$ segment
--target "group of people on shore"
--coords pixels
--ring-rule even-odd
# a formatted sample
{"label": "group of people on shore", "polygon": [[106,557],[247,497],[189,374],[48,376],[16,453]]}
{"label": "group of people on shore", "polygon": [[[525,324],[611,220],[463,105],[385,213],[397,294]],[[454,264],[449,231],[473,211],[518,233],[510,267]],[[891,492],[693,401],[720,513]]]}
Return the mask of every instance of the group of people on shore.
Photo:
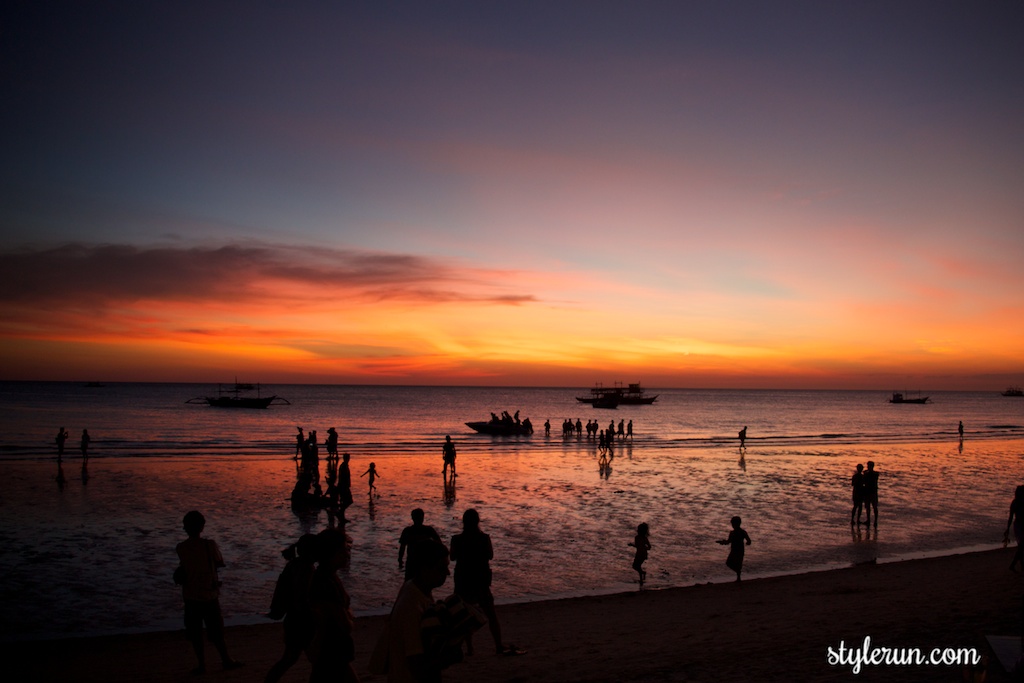
{"label": "group of people on shore", "polygon": [[[491,591],[493,547],[489,535],[481,531],[479,512],[468,508],[462,515],[462,532],[453,536],[448,547],[433,527],[424,524],[424,511],[418,508],[411,511],[412,524],[403,530],[399,539],[398,565],[405,573],[384,631],[380,635],[368,668],[374,673],[387,675],[389,681],[439,681],[442,669],[474,653],[472,634],[487,624],[498,655],[519,655],[525,652],[504,642]],[[283,621],[284,652],[263,678],[266,683],[276,683],[305,653],[312,665],[310,682],[358,682],[354,663],[353,619],[349,596],[337,572],[348,564],[351,541],[341,528],[330,527],[317,534],[305,534],[282,552],[287,562],[276,583],[268,616]],[[220,582],[217,571],[226,565],[215,541],[201,537],[206,521],[199,511],[190,511],[184,516],[183,525],[188,537],[175,548],[180,562],[173,579],[182,587],[186,630],[197,660],[196,675],[206,671],[203,627],[225,670],[243,666],[228,653],[219,601]],[[453,595],[437,602],[432,592],[448,581],[450,561],[455,563]]]}

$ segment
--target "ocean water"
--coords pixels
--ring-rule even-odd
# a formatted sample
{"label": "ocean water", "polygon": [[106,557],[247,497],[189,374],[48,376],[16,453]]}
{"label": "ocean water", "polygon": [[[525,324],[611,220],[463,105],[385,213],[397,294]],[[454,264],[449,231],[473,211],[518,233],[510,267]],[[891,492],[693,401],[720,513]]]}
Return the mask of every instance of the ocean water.
{"label": "ocean water", "polygon": [[[352,454],[354,504],[347,512],[352,558],[342,575],[357,613],[386,612],[401,582],[396,541],[412,507],[421,507],[445,540],[458,531],[463,510],[476,507],[495,545],[495,593],[498,603],[637,589],[629,544],[640,521],[652,526],[647,589],[732,579],[719,540],[728,534],[730,516],[741,515],[754,544],[748,549],[745,576],[754,577],[999,545],[1013,488],[1024,481],[1024,399],[1004,398],[997,392],[936,392],[928,405],[891,405],[886,392],[649,390],[660,395],[656,404],[600,411],[574,401],[587,389],[277,386],[260,388],[292,403],[263,410],[228,410],[184,403],[216,387],[178,384],[112,384],[98,388],[66,383],[0,383],[0,639],[14,639],[179,628],[181,602],[171,578],[183,512],[199,508],[208,518],[206,536],[218,540],[229,566],[222,573],[224,610],[231,623],[264,622],[274,581],[284,563],[279,551],[301,534],[336,523],[327,513],[296,514],[288,501],[295,480],[294,429],[339,429],[341,450]],[[849,479],[856,463],[874,459],[881,474],[879,531],[851,529]],[[609,468],[600,468],[594,441],[561,438],[564,419],[633,420],[635,438],[617,445]],[[538,428],[532,437],[501,438],[476,435],[463,424],[502,410],[519,411]],[[444,490],[441,474],[441,441],[450,433],[458,448],[459,477],[454,492]],[[64,460],[58,467],[53,439],[60,425],[72,433]],[[362,474],[372,460],[380,473],[377,495],[371,498]],[[93,439],[87,466],[77,455],[77,438],[86,427]],[[735,433],[748,426],[747,448],[740,450]],[[960,419],[966,428],[963,443],[956,434]],[[544,419],[552,421],[552,436],[544,436]]]}

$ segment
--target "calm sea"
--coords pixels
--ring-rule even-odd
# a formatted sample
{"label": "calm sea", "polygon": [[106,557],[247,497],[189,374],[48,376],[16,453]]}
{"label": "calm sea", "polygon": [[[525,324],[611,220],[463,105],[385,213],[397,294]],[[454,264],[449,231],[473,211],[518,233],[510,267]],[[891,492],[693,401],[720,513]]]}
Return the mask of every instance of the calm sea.
{"label": "calm sea", "polygon": [[[752,577],[999,545],[1013,488],[1024,479],[1024,400],[989,392],[933,392],[927,405],[889,405],[887,392],[659,390],[656,404],[600,411],[574,400],[588,389],[467,388],[280,385],[260,387],[291,402],[264,410],[232,410],[185,403],[188,399],[217,392],[207,385],[113,383],[98,388],[69,383],[0,383],[0,626],[2,639],[179,628],[181,598],[171,580],[183,512],[200,508],[208,518],[207,535],[219,541],[228,563],[222,602],[231,623],[264,621],[274,581],[283,564],[279,551],[301,534],[333,523],[326,513],[296,515],[287,499],[295,480],[294,441],[297,426],[318,431],[322,442],[329,426],[338,429],[342,450],[352,454],[355,503],[348,513],[353,559],[343,575],[357,613],[386,612],[402,579],[397,566],[397,539],[412,507],[421,507],[445,539],[458,532],[462,511],[475,506],[495,543],[495,593],[499,603],[636,589],[628,544],[639,522],[652,526],[647,589],[731,579],[718,539],[727,536],[730,516],[741,515],[752,540],[745,575]],[[849,478],[856,463],[874,459],[881,474],[879,531],[850,530]],[[560,436],[565,420],[633,421],[635,438],[617,447],[609,468],[600,468],[594,441]],[[530,417],[538,431],[531,437],[499,438],[476,435],[463,424],[506,410]],[[448,433],[457,444],[460,477],[453,497],[441,482],[441,442]],[[53,437],[62,425],[72,434],[59,471]],[[378,466],[378,497],[369,497],[362,474],[371,460]],[[87,467],[77,456],[78,436],[85,427],[93,438]],[[736,433],[748,427],[747,448],[739,450]],[[543,421],[552,421],[552,436],[544,436]],[[956,435],[962,419],[966,438]]]}

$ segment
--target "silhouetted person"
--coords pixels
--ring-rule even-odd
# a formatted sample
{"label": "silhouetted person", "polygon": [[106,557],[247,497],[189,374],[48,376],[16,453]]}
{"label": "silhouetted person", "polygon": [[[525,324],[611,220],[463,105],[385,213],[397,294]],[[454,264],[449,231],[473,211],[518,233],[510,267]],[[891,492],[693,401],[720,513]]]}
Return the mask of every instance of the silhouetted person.
{"label": "silhouetted person", "polygon": [[725,564],[731,569],[736,572],[736,581],[740,581],[745,551],[745,545],[751,545],[751,540],[746,531],[741,528],[741,519],[738,515],[731,519],[731,524],[733,528],[727,539],[718,541],[719,544],[730,546],[730,551]]}
{"label": "silhouetted person", "polygon": [[874,527],[877,528],[878,516],[878,481],[879,473],[874,470],[874,461],[868,461],[867,465],[867,469],[864,473],[864,504],[866,511],[866,525],[871,526],[872,511],[874,513]]}
{"label": "silhouetted person", "polygon": [[83,458],[88,458],[88,453],[89,445],[91,441],[91,438],[88,433],[87,429],[83,429],[80,444],[80,448]]}
{"label": "silhouetted person", "polygon": [[550,419],[546,419],[544,424],[545,432],[545,436],[550,436],[551,425],[550,424]]}
{"label": "silhouetted person", "polygon": [[358,678],[352,666],[355,652],[352,634],[354,621],[350,608],[350,598],[336,572],[347,564],[348,556],[347,541],[343,532],[336,529],[325,529],[316,536],[317,565],[310,583],[309,597],[316,628],[313,645],[309,651],[312,668],[310,683],[358,682]]}
{"label": "silhouetted person", "polygon": [[964,426],[962,421],[959,421],[958,430],[959,438],[962,442],[964,435]]}
{"label": "silhouetted person", "polygon": [[617,435],[624,437],[625,435],[625,425],[624,420],[620,419],[617,429]]}
{"label": "silhouetted person", "polygon": [[397,683],[439,683],[441,679],[441,670],[447,664],[425,650],[422,627],[424,613],[434,605],[432,590],[443,585],[450,573],[448,553],[443,544],[433,541],[422,541],[411,547],[409,553],[408,569],[411,578],[404,582],[397,596],[383,636],[387,642],[387,681]]}
{"label": "silhouetted person", "polygon": [[58,454],[58,459],[62,458],[64,452],[65,444],[70,435],[62,425],[59,430],[56,436],[55,442],[57,446]]}
{"label": "silhouetted person", "polygon": [[184,576],[182,591],[184,606],[184,617],[186,633],[192,644],[198,663],[194,673],[205,673],[205,652],[203,636],[203,626],[205,622],[207,638],[219,653],[224,669],[232,669],[242,665],[229,656],[224,640],[224,626],[219,601],[219,588],[221,584],[218,578],[217,569],[226,566],[215,540],[200,538],[205,525],[205,518],[200,512],[192,510],[183,517],[183,526],[189,538],[177,545],[176,550]]}
{"label": "silhouetted person", "polygon": [[[398,564],[401,569],[404,565],[404,558],[406,549],[419,542],[431,540],[441,543],[441,539],[433,527],[424,524],[425,515],[423,509],[417,508],[411,511],[411,517],[413,524],[404,528],[400,536],[399,543]],[[411,578],[408,569],[405,576],[407,580]]]}
{"label": "silhouetted person", "polygon": [[338,435],[334,427],[330,427],[328,430],[328,436],[325,443],[328,459],[337,459],[338,439]]}
{"label": "silhouetted person", "polygon": [[626,430],[626,434],[629,439],[633,439],[633,421],[630,419],[627,424]]}
{"label": "silhouetted person", "polygon": [[449,466],[451,467],[452,477],[456,477],[456,450],[454,444],[452,443],[450,435],[446,435],[442,449],[443,457],[443,475],[446,479]]}
{"label": "silhouetted person", "polygon": [[1010,565],[1011,571],[1016,571],[1016,567],[1020,566],[1024,569],[1024,526],[1024,486],[1017,486],[1015,490],[1015,496],[1010,505],[1008,521],[1004,535],[1004,543],[1008,543],[1010,530],[1012,526],[1017,544],[1017,548]]}
{"label": "silhouetted person", "polygon": [[[502,643],[501,628],[495,611],[494,600],[491,591],[492,574],[489,563],[493,556],[493,549],[489,535],[482,532],[479,527],[480,517],[475,509],[467,509],[463,515],[463,532],[452,537],[451,546],[451,559],[455,562],[454,581],[455,594],[470,604],[478,605],[487,618],[497,654],[518,654],[514,647],[505,648]],[[472,654],[472,640],[467,639],[467,650]]]}
{"label": "silhouetted person", "polygon": [[295,459],[299,459],[304,453],[304,448],[306,441],[303,431],[302,427],[297,427],[296,444]]}
{"label": "silhouetted person", "polygon": [[642,587],[646,577],[646,572],[643,568],[643,564],[648,557],[648,552],[651,548],[651,544],[649,540],[649,527],[647,523],[640,523],[637,528],[637,532],[633,542],[628,544],[636,548],[632,568],[637,571],[640,585]]}
{"label": "silhouetted person", "polygon": [[853,507],[851,513],[851,526],[855,523],[860,526],[863,505],[864,501],[864,484],[863,465],[858,463],[856,466],[856,470],[851,479],[851,483]]}
{"label": "silhouetted person", "polygon": [[268,616],[273,619],[283,619],[285,650],[278,662],[274,664],[264,679],[264,683],[276,683],[290,667],[294,665],[312,642],[315,632],[315,623],[310,601],[310,588],[315,566],[317,550],[317,536],[305,533],[298,541],[287,549],[284,554],[289,560],[278,579]]}
{"label": "silhouetted person", "polygon": [[338,491],[340,511],[342,519],[344,519],[345,511],[353,502],[351,490],[350,454],[345,452],[342,456],[342,461],[338,468],[337,481],[336,487]]}
{"label": "silhouetted person", "polygon": [[371,462],[366,472],[359,476],[368,476],[369,492],[371,494],[376,490],[375,483],[375,479],[380,476],[377,472],[375,467],[375,463]]}
{"label": "silhouetted person", "polygon": [[738,432],[738,436],[740,443],[740,448],[745,447],[745,442],[747,435],[747,426],[745,426]]}

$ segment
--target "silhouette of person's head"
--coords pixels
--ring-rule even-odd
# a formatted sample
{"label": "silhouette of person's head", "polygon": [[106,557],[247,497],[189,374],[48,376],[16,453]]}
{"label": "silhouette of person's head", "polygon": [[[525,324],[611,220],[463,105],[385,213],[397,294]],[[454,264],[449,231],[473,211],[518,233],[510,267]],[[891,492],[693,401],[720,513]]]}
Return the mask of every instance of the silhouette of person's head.
{"label": "silhouette of person's head", "polygon": [[474,509],[470,508],[465,511],[463,515],[463,528],[466,530],[474,530],[479,528],[480,518],[478,512]]}
{"label": "silhouette of person's head", "polygon": [[873,471],[875,463],[872,461],[868,461],[867,464],[867,470],[869,471]]}
{"label": "silhouette of person's head", "polygon": [[640,535],[645,536],[649,535],[649,525],[646,523],[640,523],[637,528],[637,533]]}
{"label": "silhouette of person's head", "polygon": [[414,523],[418,525],[423,524],[425,518],[425,514],[423,510],[419,508],[411,510],[411,518]]}
{"label": "silhouette of person's head", "polygon": [[347,559],[347,546],[344,533],[334,527],[322,530],[315,538],[316,559],[319,564],[328,568],[337,569],[343,566]]}
{"label": "silhouette of person's head", "polygon": [[739,529],[741,526],[741,517],[737,516],[731,517],[731,524],[734,529]]}
{"label": "silhouette of person's head", "polygon": [[446,438],[446,442],[450,442],[451,440],[451,439],[450,435],[446,435],[445,440]]}
{"label": "silhouette of person's head", "polygon": [[858,463],[856,466],[856,470],[859,472],[863,471],[864,467],[863,464]]}
{"label": "silhouette of person's head", "polygon": [[186,513],[183,518],[183,528],[189,536],[198,536],[203,530],[205,526],[205,517],[198,511],[193,510]]}
{"label": "silhouette of person's head", "polygon": [[350,454],[348,453],[344,453],[342,457],[343,458],[343,462],[348,463],[350,459]]}
{"label": "silhouette of person's head", "polygon": [[444,545],[432,539],[417,542],[410,546],[407,566],[408,576],[422,588],[429,590],[443,585],[449,573],[449,567],[448,550]]}
{"label": "silhouette of person's head", "polygon": [[1024,499],[1024,485],[1018,485],[1015,490],[1015,497],[1019,499]]}

